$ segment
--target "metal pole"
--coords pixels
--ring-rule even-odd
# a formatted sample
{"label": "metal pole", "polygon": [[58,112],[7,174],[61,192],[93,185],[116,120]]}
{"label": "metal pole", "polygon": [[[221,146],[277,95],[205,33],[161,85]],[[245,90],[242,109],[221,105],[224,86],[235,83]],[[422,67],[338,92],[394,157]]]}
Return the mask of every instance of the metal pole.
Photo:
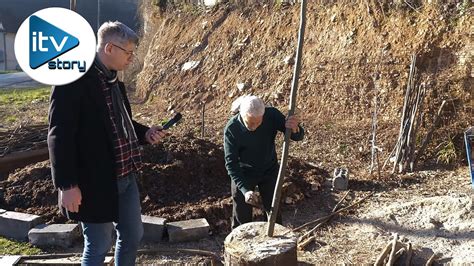
{"label": "metal pole", "polygon": [[[281,190],[285,174],[289,147],[290,141],[291,129],[286,128],[284,141],[283,146],[283,153],[276,185],[273,197],[272,206],[270,211],[267,234],[268,236],[272,237],[274,232],[274,227],[279,208],[279,206],[281,195]],[[292,84],[290,99],[290,103],[288,115],[289,116],[293,115],[295,108],[298,84],[301,67],[302,52],[304,39],[304,35],[306,20],[306,0],[301,0],[300,21],[300,25],[298,39],[298,44]]]}
{"label": "metal pole", "polygon": [[75,11],[75,13],[77,9],[76,6],[77,8],[76,1],[76,0],[70,0],[70,10]]}
{"label": "metal pole", "polygon": [[97,0],[97,32],[100,26],[100,10],[101,12],[100,7],[100,0]]}
{"label": "metal pole", "polygon": [[4,54],[3,52],[4,60],[4,71],[7,71],[8,70],[7,63],[7,57],[6,40],[6,32],[2,32],[3,38],[3,46]]}

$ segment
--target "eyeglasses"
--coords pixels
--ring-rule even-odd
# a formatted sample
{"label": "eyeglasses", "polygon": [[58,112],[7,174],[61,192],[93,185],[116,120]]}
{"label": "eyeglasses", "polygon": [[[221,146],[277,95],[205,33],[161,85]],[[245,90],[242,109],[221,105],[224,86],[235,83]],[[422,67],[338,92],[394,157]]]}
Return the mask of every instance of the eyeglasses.
{"label": "eyeglasses", "polygon": [[111,45],[118,48],[123,51],[130,57],[134,55],[134,51],[130,51],[121,47],[121,46],[116,45],[112,43],[110,43]]}

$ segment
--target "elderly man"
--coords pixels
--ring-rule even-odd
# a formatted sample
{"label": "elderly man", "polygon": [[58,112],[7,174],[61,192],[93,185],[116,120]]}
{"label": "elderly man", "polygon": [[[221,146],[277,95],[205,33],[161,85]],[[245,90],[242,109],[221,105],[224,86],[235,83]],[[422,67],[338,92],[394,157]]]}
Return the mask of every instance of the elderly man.
{"label": "elderly man", "polygon": [[[278,131],[285,132],[286,127],[292,130],[291,139],[296,141],[303,140],[304,130],[299,124],[299,116],[291,116],[286,119],[282,113],[273,107],[266,107],[261,99],[255,96],[245,96],[240,99],[239,113],[232,117],[228,122],[224,130],[225,165],[231,180],[231,189],[233,201],[233,214],[232,225],[233,229],[242,224],[252,221],[252,207],[257,201],[255,191],[257,186],[262,198],[263,206],[266,212],[270,212],[279,167],[275,147],[275,138]],[[283,223],[280,212],[277,216],[277,223]]]}
{"label": "elderly man", "polygon": [[50,101],[48,142],[53,182],[59,192],[59,204],[63,213],[69,218],[81,222],[84,238],[83,265],[102,265],[106,255],[112,244],[112,235],[114,227],[117,235],[115,250],[115,264],[120,265],[134,265],[137,251],[143,232],[139,194],[136,182],[137,171],[140,166],[141,160],[139,145],[148,143],[155,144],[165,136],[165,132],[159,127],[149,128],[134,121],[132,115],[124,84],[117,79],[117,72],[125,69],[132,61],[138,37],[130,28],[119,22],[106,22],[98,30],[98,42],[96,58],[94,64],[86,74],[78,80],[68,85],[53,87]]}

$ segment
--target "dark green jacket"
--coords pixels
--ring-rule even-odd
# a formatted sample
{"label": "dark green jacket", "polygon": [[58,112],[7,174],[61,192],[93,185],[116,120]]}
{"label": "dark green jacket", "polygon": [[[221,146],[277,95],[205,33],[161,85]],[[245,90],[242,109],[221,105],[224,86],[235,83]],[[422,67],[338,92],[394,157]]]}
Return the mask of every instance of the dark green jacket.
{"label": "dark green jacket", "polygon": [[[244,124],[240,114],[233,116],[228,122],[224,130],[224,139],[225,165],[229,175],[242,193],[253,190],[257,182],[265,176],[270,176],[278,171],[278,167],[277,156],[275,148],[275,138],[278,131],[285,133],[285,116],[279,111],[272,107],[266,107],[262,123],[255,131],[249,131]],[[304,135],[304,130],[300,125],[300,132],[291,135],[291,139],[297,141],[302,140]]]}

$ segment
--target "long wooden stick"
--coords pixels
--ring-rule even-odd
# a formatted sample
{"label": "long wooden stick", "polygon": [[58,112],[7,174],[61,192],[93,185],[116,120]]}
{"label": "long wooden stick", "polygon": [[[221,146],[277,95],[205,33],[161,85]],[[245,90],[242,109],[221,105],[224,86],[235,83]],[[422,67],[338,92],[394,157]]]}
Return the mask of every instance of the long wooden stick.
{"label": "long wooden stick", "polygon": [[404,147],[404,141],[402,137],[403,136],[405,131],[404,126],[407,115],[407,110],[410,103],[410,97],[412,89],[412,85],[411,87],[413,77],[415,72],[416,56],[412,54],[411,60],[409,76],[407,84],[407,90],[405,94],[404,103],[403,107],[400,127],[399,136],[400,140],[395,153],[395,159],[392,171],[393,174],[395,171],[396,166],[399,162],[401,157],[402,149],[403,145]]}
{"label": "long wooden stick", "polygon": [[426,266],[431,266],[438,257],[439,255],[436,253],[434,253],[428,260],[425,265]]}
{"label": "long wooden stick", "polygon": [[[372,174],[373,171],[375,166],[377,154],[376,140],[377,122],[378,102],[378,97],[377,94],[374,98],[374,110],[372,118],[372,129],[371,150],[371,164],[369,169],[369,173]],[[376,85],[376,94],[378,90]],[[378,163],[377,161],[377,166],[379,167]],[[379,174],[379,179],[380,177],[380,172]],[[375,84],[375,80],[374,78],[374,82]]]}
{"label": "long wooden stick", "polygon": [[337,211],[339,207],[348,195],[350,191],[349,189],[344,195],[336,204],[332,210],[332,212],[333,212]]}
{"label": "long wooden stick", "polygon": [[[342,209],[340,209],[328,215],[317,219],[306,223],[300,226],[286,232],[284,233],[291,232],[296,232],[308,226],[310,226],[321,222],[325,220],[330,216],[332,216],[350,208],[360,203],[362,201],[358,202],[357,202],[349,206]],[[369,194],[370,197],[373,194]]]}
{"label": "long wooden stick", "polygon": [[[279,209],[279,205],[281,196],[281,191],[285,174],[290,141],[291,129],[286,128],[285,132],[285,136],[283,146],[283,152],[277,180],[273,197],[272,206],[270,210],[268,225],[267,235],[272,237],[274,232],[274,227]],[[304,34],[306,22],[306,7],[307,3],[306,0],[301,0],[300,21],[299,33],[298,38],[298,44],[296,56],[296,61],[295,65],[292,85],[290,99],[290,103],[288,115],[289,116],[293,115],[295,109],[297,92],[299,79],[301,68],[302,54],[304,39]]]}
{"label": "long wooden stick", "polygon": [[415,121],[417,121],[416,116],[418,108],[419,102],[420,97],[421,97],[420,91],[419,89],[414,92],[415,95],[412,95],[412,102],[409,109],[410,109],[409,115],[407,118],[408,122],[409,120],[409,125],[408,130],[404,133],[405,145],[401,148],[405,151],[400,159],[399,167],[399,171],[400,173],[405,171],[407,160],[410,156],[411,152],[411,146],[412,140],[414,137],[414,133]]}
{"label": "long wooden stick", "polygon": [[410,122],[410,115],[412,112],[412,107],[414,103],[413,95],[416,72],[416,55],[411,55],[411,62],[409,76],[407,84],[406,99],[403,109],[402,119],[401,124],[406,123],[408,127],[405,127],[400,133],[401,140],[397,150],[396,159],[393,168],[392,173],[394,173],[397,163],[399,166],[399,172],[403,171],[402,170],[402,160],[406,155],[407,132],[408,132],[412,125]]}
{"label": "long wooden stick", "polygon": [[423,100],[426,92],[426,88],[424,84],[419,85],[419,91],[420,95],[419,102],[417,105],[421,105],[418,110],[419,114],[417,116],[413,133],[412,140],[410,144],[410,153],[408,158],[407,159],[407,163],[408,163],[410,167],[410,171],[413,172],[414,170],[414,166],[413,161],[415,156],[416,136],[421,123],[422,113]]}
{"label": "long wooden stick", "polygon": [[312,236],[299,244],[298,244],[297,248],[300,250],[302,250],[309,244],[314,240],[315,240],[316,237],[314,235]]}

